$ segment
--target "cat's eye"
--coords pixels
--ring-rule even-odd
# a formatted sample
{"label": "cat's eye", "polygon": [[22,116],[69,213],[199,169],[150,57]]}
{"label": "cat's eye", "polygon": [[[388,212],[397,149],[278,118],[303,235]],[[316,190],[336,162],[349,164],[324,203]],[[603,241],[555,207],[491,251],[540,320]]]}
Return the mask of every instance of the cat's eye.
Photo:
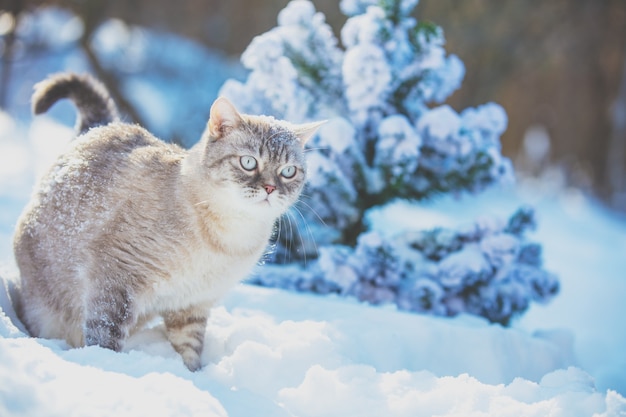
{"label": "cat's eye", "polygon": [[250,156],[242,156],[240,159],[240,163],[243,169],[250,171],[256,169],[257,165],[257,161],[254,157]]}
{"label": "cat's eye", "polygon": [[288,166],[283,169],[282,169],[280,174],[285,178],[288,179],[290,179],[294,177],[297,171],[297,168],[294,166]]}

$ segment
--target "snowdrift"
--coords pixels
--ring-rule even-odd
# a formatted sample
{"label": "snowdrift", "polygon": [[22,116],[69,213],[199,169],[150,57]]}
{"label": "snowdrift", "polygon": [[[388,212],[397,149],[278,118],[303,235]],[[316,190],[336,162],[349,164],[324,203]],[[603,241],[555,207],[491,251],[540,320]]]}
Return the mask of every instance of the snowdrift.
{"label": "snowdrift", "polygon": [[[391,235],[408,227],[428,229],[436,225],[453,227],[485,215],[509,216],[521,203],[535,205],[540,226],[533,238],[542,243],[547,267],[561,278],[562,292],[547,306],[534,305],[508,329],[464,314],[453,319],[405,313],[389,306],[372,307],[349,299],[312,296],[241,284],[214,311],[209,322],[202,371],[190,373],[168,343],[158,322],[131,338],[122,354],[95,347],[71,349],[61,341],[29,338],[14,313],[9,287],[16,274],[12,259],[11,237],[15,221],[28,199],[33,182],[72,137],[72,130],[44,116],[30,122],[28,100],[32,84],[52,72],[63,70],[86,71],[89,67],[74,46],[77,37],[72,17],[65,13],[32,26],[30,36],[51,49],[16,64],[13,83],[6,94],[16,100],[10,116],[0,111],[0,417],[27,416],[300,416],[579,416],[626,416],[626,333],[624,329],[626,282],[626,222],[601,209],[578,192],[555,188],[489,192],[462,202],[447,198],[412,208],[391,204],[371,213],[370,225],[378,232]],[[139,66],[155,62],[167,67],[172,62],[194,63],[184,66],[186,74],[203,86],[205,94],[194,102],[194,114],[171,113],[171,78],[128,78],[129,88],[151,105],[145,116],[165,138],[179,129],[167,130],[172,120],[203,125],[206,117],[196,110],[208,103],[232,67],[221,67],[219,61],[179,42],[176,47],[164,48],[162,38],[153,51],[176,51],[176,59],[147,60],[145,44],[134,47],[129,62]],[[100,30],[109,43],[98,48],[118,68],[129,34],[114,21]],[[60,106],[56,114],[75,115],[74,109]],[[141,30],[135,38],[146,40],[146,32]],[[28,131],[14,117],[27,120]],[[72,123],[71,117],[62,116],[66,126]],[[206,72],[215,65],[217,73]],[[184,78],[185,87],[194,84]]]}
{"label": "snowdrift", "polygon": [[133,336],[123,354],[96,347],[68,349],[63,341],[31,339],[19,329],[6,290],[1,299],[0,324],[0,414],[4,416],[138,416],[347,416],[472,416],[487,415],[510,416],[617,416],[626,411],[626,400],[613,390],[603,393],[596,390],[592,377],[580,369],[567,366],[568,346],[468,317],[451,320],[411,314],[328,298],[322,298],[244,285],[240,285],[214,312],[210,320],[203,361],[207,365],[197,373],[189,372],[167,341],[159,323]]}

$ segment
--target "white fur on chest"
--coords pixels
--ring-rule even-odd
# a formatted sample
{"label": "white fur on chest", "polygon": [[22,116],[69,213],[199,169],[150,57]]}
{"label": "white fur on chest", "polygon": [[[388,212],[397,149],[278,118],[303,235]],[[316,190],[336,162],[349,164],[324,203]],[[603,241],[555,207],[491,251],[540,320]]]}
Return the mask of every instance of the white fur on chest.
{"label": "white fur on chest", "polygon": [[193,246],[194,250],[186,253],[184,257],[173,262],[173,268],[170,272],[170,277],[154,284],[151,302],[152,306],[148,305],[146,311],[151,311],[157,313],[164,311],[174,311],[197,305],[212,305],[237,284],[248,276],[258,261],[266,247],[271,233],[271,227],[267,227],[268,222],[261,222],[249,219],[250,221],[240,221],[223,222],[226,227],[215,231],[219,234],[219,241],[229,250],[218,250],[215,246],[208,243],[197,235]]}
{"label": "white fur on chest", "polygon": [[192,235],[188,235],[184,242],[178,242],[182,247],[169,253],[169,277],[162,278],[153,284],[152,293],[146,301],[144,312],[148,314],[179,310],[198,305],[212,305],[250,273],[266,248],[271,235],[275,214],[271,212],[259,213],[257,206],[247,214],[233,210],[237,205],[228,192],[221,192],[218,199],[206,200],[206,207],[196,205],[188,208],[187,217],[191,219],[197,219],[199,223],[191,224],[188,230],[193,230]]}
{"label": "white fur on chest", "polygon": [[221,253],[214,253],[207,251],[199,251],[190,258],[188,263],[182,266],[180,270],[174,271],[169,279],[156,282],[153,288],[153,307],[147,310],[157,310],[154,312],[173,311],[187,308],[196,305],[212,305],[226,293],[247,276],[258,261],[258,256],[231,256]]}

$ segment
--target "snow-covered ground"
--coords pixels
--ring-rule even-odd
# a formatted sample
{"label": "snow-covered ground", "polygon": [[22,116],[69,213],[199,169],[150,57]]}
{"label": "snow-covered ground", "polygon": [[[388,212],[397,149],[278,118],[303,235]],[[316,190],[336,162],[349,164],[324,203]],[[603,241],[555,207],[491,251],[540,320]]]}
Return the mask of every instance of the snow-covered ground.
{"label": "snow-covered ground", "polygon": [[[52,72],[68,70],[88,71],[84,56],[74,45],[81,30],[73,16],[57,12],[42,15],[37,24],[26,25],[25,36],[49,47],[17,58],[7,96],[12,98],[11,114],[0,113],[0,416],[273,416],[613,416],[626,416],[626,302],[626,220],[610,213],[580,193],[541,183],[507,190],[494,190],[458,201],[448,197],[418,206],[398,202],[369,213],[371,228],[389,236],[408,227],[429,229],[470,223],[480,216],[506,218],[524,202],[535,206],[540,226],[532,238],[543,245],[544,267],[560,276],[561,292],[548,306],[534,305],[508,329],[472,316],[441,318],[401,312],[390,306],[374,307],[345,298],[304,295],[242,284],[230,293],[209,319],[203,369],[191,374],[167,342],[159,322],[132,338],[122,354],[95,347],[70,349],[61,341],[29,338],[14,314],[7,287],[16,276],[10,240],[16,220],[26,203],[36,179],[71,139],[72,107],[61,103],[51,111],[64,125],[46,115],[29,120],[28,105],[32,84]],[[153,56],[147,65],[145,33],[113,21],[101,29],[110,43],[97,48],[117,69],[132,72],[127,65],[166,66],[171,62],[194,63],[183,67],[203,86],[204,96],[193,102],[201,109],[231,70],[227,67],[206,74],[207,65],[220,66],[210,55],[199,54],[193,46],[157,49],[178,51],[177,58]],[[188,126],[202,116],[202,109],[193,117],[167,111],[192,98],[171,93],[170,80],[126,74],[129,89],[151,104],[145,120],[153,123],[158,135],[175,135],[164,121],[167,116]]]}
{"label": "snow-covered ground", "polygon": [[[563,290],[548,306],[535,306],[509,329],[473,317],[439,318],[400,312],[390,307],[374,307],[341,298],[304,295],[242,284],[228,295],[209,320],[203,370],[191,374],[168,343],[158,323],[133,337],[122,354],[95,347],[70,349],[61,341],[30,338],[22,331],[4,286],[0,290],[0,416],[139,416],[349,416],[626,416],[626,333],[623,321],[626,311],[622,298],[626,293],[626,223],[576,192],[557,192],[536,187],[494,191],[457,201],[449,197],[418,207],[397,203],[371,214],[371,224],[389,234],[409,224],[418,227],[456,225],[484,215],[508,215],[521,201],[534,204],[539,214],[540,225],[535,238],[544,245],[546,267],[560,275]],[[43,115],[27,126],[0,112],[0,256],[3,284],[16,274],[12,260],[11,235],[17,216],[26,202],[37,175],[69,142],[73,130]]]}

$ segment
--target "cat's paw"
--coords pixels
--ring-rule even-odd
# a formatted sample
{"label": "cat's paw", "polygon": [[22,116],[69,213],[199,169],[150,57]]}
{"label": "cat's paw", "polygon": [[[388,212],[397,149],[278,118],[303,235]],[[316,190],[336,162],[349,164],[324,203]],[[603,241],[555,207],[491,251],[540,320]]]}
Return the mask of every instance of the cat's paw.
{"label": "cat's paw", "polygon": [[174,348],[181,356],[185,365],[190,371],[195,371],[201,368],[201,355],[204,344],[204,338],[207,321],[207,313],[205,309],[189,308],[191,309],[175,312],[170,312],[163,315],[168,339]]}
{"label": "cat's paw", "polygon": [[202,367],[200,356],[198,355],[194,352],[187,352],[190,354],[186,355],[185,353],[181,354],[184,363],[187,368],[192,372],[199,371]]}

